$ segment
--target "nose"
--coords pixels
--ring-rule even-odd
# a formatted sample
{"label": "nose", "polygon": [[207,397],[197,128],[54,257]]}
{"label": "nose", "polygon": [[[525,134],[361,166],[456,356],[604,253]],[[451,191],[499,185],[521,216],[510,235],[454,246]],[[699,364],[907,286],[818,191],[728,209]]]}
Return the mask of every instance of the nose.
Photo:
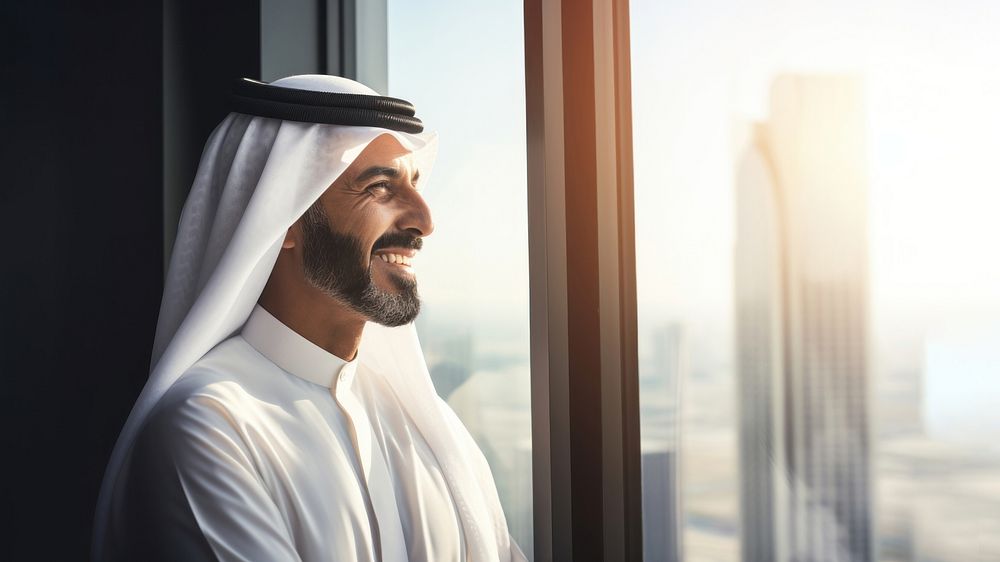
{"label": "nose", "polygon": [[417,191],[411,191],[406,198],[404,205],[404,211],[397,222],[397,227],[402,230],[410,232],[415,235],[422,237],[430,236],[434,229],[434,225],[430,209],[423,197]]}

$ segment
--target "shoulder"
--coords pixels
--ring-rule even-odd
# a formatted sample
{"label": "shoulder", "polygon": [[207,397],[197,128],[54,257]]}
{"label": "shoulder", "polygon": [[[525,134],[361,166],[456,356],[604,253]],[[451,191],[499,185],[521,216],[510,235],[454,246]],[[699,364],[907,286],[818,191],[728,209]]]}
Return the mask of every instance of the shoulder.
{"label": "shoulder", "polygon": [[231,338],[218,346],[189,369],[161,398],[145,420],[132,445],[118,496],[115,514],[123,559],[215,559],[210,546],[205,540],[206,533],[221,521],[228,525],[228,513],[241,513],[237,509],[225,510],[219,507],[236,498],[244,508],[248,498],[267,499],[254,437],[264,422],[259,413],[261,397],[253,380],[254,371],[259,369],[238,338]]}
{"label": "shoulder", "polygon": [[156,407],[160,416],[173,412],[186,412],[223,409],[251,416],[260,405],[280,403],[290,391],[289,387],[293,382],[276,366],[257,351],[241,337],[237,335],[225,340],[192,365],[166,392]]}
{"label": "shoulder", "polygon": [[269,364],[241,338],[237,336],[223,342],[188,369],[165,393],[151,411],[137,437],[136,448],[154,444],[155,448],[167,451],[205,446],[206,440],[224,440],[238,442],[247,433],[247,429],[261,422],[262,413],[277,393],[267,387],[267,380],[275,377],[268,371]]}

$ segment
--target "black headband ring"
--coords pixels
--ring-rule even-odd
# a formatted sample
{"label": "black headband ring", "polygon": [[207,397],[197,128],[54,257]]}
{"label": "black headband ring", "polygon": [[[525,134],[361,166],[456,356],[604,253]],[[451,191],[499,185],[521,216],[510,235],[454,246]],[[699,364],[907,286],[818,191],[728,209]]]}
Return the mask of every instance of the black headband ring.
{"label": "black headband ring", "polygon": [[422,121],[414,116],[415,112],[413,105],[404,100],[388,97],[357,94],[322,92],[280,87],[244,78],[235,83],[231,100],[233,111],[256,116],[304,122],[353,126],[371,126],[409,133],[419,133],[423,131]]}

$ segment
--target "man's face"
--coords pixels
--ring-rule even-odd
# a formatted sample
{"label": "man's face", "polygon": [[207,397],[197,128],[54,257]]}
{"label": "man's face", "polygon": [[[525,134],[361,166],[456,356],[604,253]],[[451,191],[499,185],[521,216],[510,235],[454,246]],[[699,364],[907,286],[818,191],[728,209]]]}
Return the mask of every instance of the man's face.
{"label": "man's face", "polygon": [[422,246],[423,239],[434,230],[429,208],[417,189],[419,175],[412,153],[403,148],[391,135],[383,135],[372,142],[302,217],[304,274],[309,283],[362,314],[369,320],[388,326],[398,326],[411,322],[420,310],[415,277],[410,263]]}

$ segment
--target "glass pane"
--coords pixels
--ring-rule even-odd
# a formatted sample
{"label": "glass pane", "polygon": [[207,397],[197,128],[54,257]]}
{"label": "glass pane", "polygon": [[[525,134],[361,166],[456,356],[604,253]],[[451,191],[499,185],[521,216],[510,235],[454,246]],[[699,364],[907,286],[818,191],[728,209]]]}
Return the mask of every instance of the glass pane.
{"label": "glass pane", "polygon": [[532,550],[532,526],[529,335],[524,68],[522,5],[518,2],[388,1],[389,95],[413,101],[423,122],[440,135],[439,157],[425,195],[435,220],[435,232],[427,240],[418,265],[423,308],[417,323],[428,365],[439,394],[449,402],[476,439],[491,465],[512,536],[530,558]]}
{"label": "glass pane", "polygon": [[963,0],[953,2],[722,0],[631,1],[631,21],[645,537],[647,560],[1000,561],[1000,219],[1000,169],[996,165],[1000,139],[1000,11],[990,2]]}

